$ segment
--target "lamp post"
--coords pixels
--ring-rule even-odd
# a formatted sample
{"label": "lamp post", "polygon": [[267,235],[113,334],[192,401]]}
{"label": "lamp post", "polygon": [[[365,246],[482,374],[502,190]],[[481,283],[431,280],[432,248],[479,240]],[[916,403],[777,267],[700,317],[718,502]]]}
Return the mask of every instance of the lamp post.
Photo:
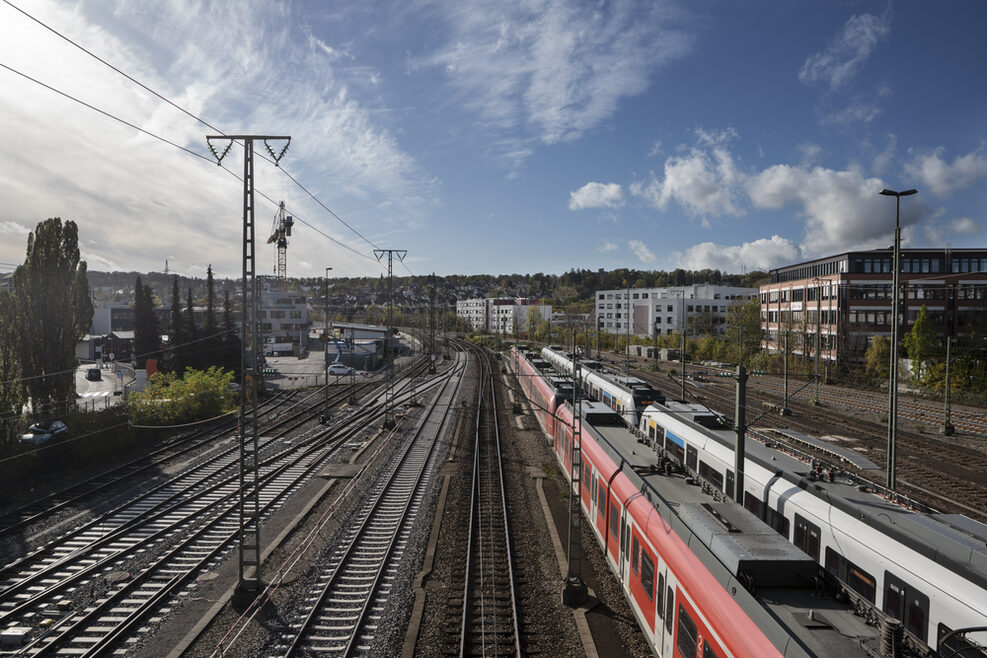
{"label": "lamp post", "polygon": [[951,423],[950,394],[950,347],[953,340],[951,336],[946,336],[946,366],[945,377],[944,400],[944,421],[942,429],[942,434],[948,436],[953,434],[955,430]]}
{"label": "lamp post", "polygon": [[659,330],[658,323],[658,318],[656,317],[653,322],[653,336],[654,340],[653,355],[653,366],[656,372],[658,368],[657,364],[658,356],[658,334]]}
{"label": "lamp post", "polygon": [[898,349],[898,311],[900,256],[900,197],[916,194],[918,190],[912,189],[899,192],[888,189],[882,189],[878,194],[896,197],[896,216],[893,249],[892,296],[891,339],[891,346],[889,385],[889,418],[887,458],[887,489],[894,491],[896,486],[896,442],[897,420],[897,371]]}
{"label": "lamp post", "polygon": [[324,299],[325,303],[324,316],[324,357],[325,379],[325,406],[328,410],[329,388],[328,382],[329,372],[329,361],[328,346],[329,340],[328,327],[329,321],[328,317],[329,309],[329,286],[328,282],[329,272],[334,268],[330,267],[325,267],[324,285]]}
{"label": "lamp post", "polygon": [[814,384],[815,390],[813,404],[820,405],[819,390],[819,371],[821,336],[821,308],[822,280],[815,276],[812,281],[816,284],[815,293],[817,300],[817,316],[815,342],[814,377]]}

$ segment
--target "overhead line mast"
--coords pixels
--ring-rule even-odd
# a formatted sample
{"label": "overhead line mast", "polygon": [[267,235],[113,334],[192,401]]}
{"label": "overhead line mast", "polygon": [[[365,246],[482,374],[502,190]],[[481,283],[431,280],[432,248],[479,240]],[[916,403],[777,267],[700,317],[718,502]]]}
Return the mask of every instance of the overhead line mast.
{"label": "overhead line mast", "polygon": [[[238,421],[239,458],[238,462],[239,488],[239,579],[234,598],[235,604],[241,605],[253,600],[259,592],[261,563],[258,440],[258,376],[260,356],[258,292],[256,274],[256,246],[254,212],[254,140],[262,140],[276,166],[287,150],[290,140],[288,136],[240,135],[209,135],[206,140],[219,165],[235,143],[241,140],[244,146],[242,275],[243,295],[241,330],[242,343],[240,378],[240,411]],[[276,154],[270,142],[284,142],[283,148]],[[213,145],[214,141],[227,142],[220,153]]]}

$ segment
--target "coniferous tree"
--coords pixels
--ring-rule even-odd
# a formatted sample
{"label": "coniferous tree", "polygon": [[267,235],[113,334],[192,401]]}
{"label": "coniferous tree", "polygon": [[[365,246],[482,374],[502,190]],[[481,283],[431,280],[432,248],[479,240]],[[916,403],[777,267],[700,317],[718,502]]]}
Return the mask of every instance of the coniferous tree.
{"label": "coniferous tree", "polygon": [[193,304],[192,287],[187,288],[187,304],[185,310],[183,321],[183,335],[187,348],[186,352],[187,356],[185,367],[192,367],[200,369],[202,349],[202,345],[197,342],[198,334],[194,319],[194,308]]}
{"label": "coniferous tree", "polygon": [[234,323],[232,308],[229,291],[227,289],[224,295],[223,326],[224,362],[221,367],[232,370],[239,374],[241,355],[241,342]]}
{"label": "coniferous tree", "polygon": [[214,337],[217,333],[217,327],[215,311],[215,294],[213,273],[210,264],[207,268],[207,280],[206,285],[207,289],[206,304],[205,331],[205,335],[209,337]]}
{"label": "coniferous tree", "polygon": [[134,348],[136,356],[137,368],[145,368],[147,358],[157,358],[160,345],[160,334],[155,313],[154,314],[152,291],[150,287],[142,284],[141,276],[137,275],[135,289],[134,320]]}
{"label": "coniferous tree", "polygon": [[59,218],[50,218],[38,224],[35,230],[29,234],[25,263],[16,269],[12,278],[16,312],[15,321],[20,339],[20,361],[24,386],[36,413],[53,400],[66,400],[74,394],[75,383],[76,349],[78,342],[91,328],[93,310],[86,275],[86,262],[80,260],[77,225],[71,221],[62,222]]}
{"label": "coniferous tree", "polygon": [[183,373],[186,365],[186,351],[179,285],[177,274],[173,279],[172,291],[170,305],[169,342],[170,346],[169,355],[170,364],[168,370],[179,374]]}

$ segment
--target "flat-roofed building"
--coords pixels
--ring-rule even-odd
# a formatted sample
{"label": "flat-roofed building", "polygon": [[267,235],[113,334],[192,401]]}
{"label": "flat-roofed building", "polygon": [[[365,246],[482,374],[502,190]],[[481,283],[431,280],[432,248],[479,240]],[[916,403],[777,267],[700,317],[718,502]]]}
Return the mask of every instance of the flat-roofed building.
{"label": "flat-roofed building", "polygon": [[704,284],[658,288],[635,288],[597,291],[595,295],[595,315],[598,327],[605,333],[622,334],[631,334],[638,337],[661,335],[671,335],[680,332],[684,326],[700,334],[723,334],[726,330],[729,308],[733,305],[756,299],[758,290],[753,288]]}
{"label": "flat-roofed building", "polygon": [[[768,283],[760,286],[762,346],[768,352],[784,351],[784,334],[788,331],[790,353],[814,356],[817,333],[820,358],[832,362],[861,361],[874,335],[891,336],[893,250],[889,249],[850,252],[770,270]],[[987,249],[902,249],[901,256],[899,303],[900,336],[907,333],[924,305],[940,336],[963,336],[975,315],[987,311]]]}

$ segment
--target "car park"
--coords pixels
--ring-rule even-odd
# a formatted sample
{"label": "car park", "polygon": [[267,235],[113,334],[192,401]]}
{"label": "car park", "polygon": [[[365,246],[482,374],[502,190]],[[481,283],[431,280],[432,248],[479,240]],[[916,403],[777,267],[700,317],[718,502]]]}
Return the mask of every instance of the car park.
{"label": "car park", "polygon": [[38,444],[46,442],[56,437],[67,435],[68,429],[64,422],[57,420],[49,422],[40,422],[30,425],[27,432],[21,436],[21,442],[28,443]]}
{"label": "car park", "polygon": [[350,375],[355,373],[355,369],[344,364],[336,362],[329,365],[328,370],[328,374],[337,376]]}

